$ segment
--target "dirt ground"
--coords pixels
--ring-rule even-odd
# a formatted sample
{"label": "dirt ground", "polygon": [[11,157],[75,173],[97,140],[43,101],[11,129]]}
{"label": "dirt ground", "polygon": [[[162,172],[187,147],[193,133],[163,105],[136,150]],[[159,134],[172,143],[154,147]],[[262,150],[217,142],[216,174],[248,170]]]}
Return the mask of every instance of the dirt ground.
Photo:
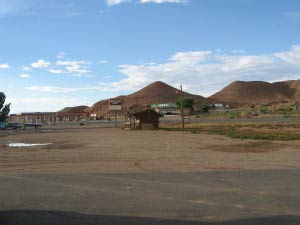
{"label": "dirt ground", "polygon": [[[88,126],[78,126],[47,128],[37,131],[32,130],[20,131],[0,131],[0,225],[60,225],[79,224],[96,225],[100,224],[113,225],[163,225],[289,225],[300,224],[300,164],[300,141],[268,141],[231,139],[223,136],[177,131],[133,131],[109,128],[99,128]],[[53,143],[47,146],[20,148],[10,148],[6,145],[12,142],[21,142],[29,144]]]}
{"label": "dirt ground", "polygon": [[[200,134],[193,134],[188,132],[154,131],[133,131],[109,128],[84,128],[56,129],[41,130],[36,132],[29,131],[11,134],[1,133],[0,138],[0,174],[51,174],[56,173],[60,174],[97,173],[123,173],[180,172],[221,171],[279,169],[300,169],[300,141],[275,141],[277,142],[231,139],[223,136]],[[6,144],[10,142],[39,143],[53,143],[47,146],[20,148],[9,148]]]}

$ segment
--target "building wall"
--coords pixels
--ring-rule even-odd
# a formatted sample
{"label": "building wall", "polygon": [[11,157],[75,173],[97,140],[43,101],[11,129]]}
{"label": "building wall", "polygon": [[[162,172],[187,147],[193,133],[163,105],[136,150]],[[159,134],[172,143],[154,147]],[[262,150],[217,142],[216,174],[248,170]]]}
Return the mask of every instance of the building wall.
{"label": "building wall", "polygon": [[22,114],[10,116],[8,119],[8,122],[15,123],[41,123],[43,124],[51,122],[55,122],[56,118],[56,114],[44,114],[40,113],[38,114]]}
{"label": "building wall", "polygon": [[89,115],[90,114],[83,112],[85,113],[59,113],[57,114],[58,122],[78,122],[82,120],[83,119],[88,119]]}
{"label": "building wall", "polygon": [[157,129],[153,123],[142,123],[141,125],[141,129],[150,130]]}
{"label": "building wall", "polygon": [[64,114],[56,113],[32,113],[28,114],[26,113],[9,116],[8,121],[8,122],[15,123],[30,123],[47,124],[51,123],[68,122],[72,122],[80,121],[83,119],[87,119],[89,118],[89,114],[85,112],[81,113],[62,113]]}

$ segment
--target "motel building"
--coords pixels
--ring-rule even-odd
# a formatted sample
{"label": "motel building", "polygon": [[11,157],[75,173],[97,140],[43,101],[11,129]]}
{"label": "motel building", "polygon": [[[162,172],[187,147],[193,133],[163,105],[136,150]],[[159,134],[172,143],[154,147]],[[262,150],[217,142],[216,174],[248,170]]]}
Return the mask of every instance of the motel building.
{"label": "motel building", "polygon": [[57,122],[76,122],[84,120],[88,120],[89,118],[89,113],[87,112],[59,112],[56,114],[57,118]]}
{"label": "motel building", "polygon": [[8,122],[13,123],[25,123],[42,124],[55,123],[57,118],[55,112],[28,112],[30,113],[11,114],[8,119]]}
{"label": "motel building", "polygon": [[60,123],[74,122],[78,122],[84,120],[88,120],[90,116],[89,112],[77,110],[72,111],[70,110],[71,111],[50,112],[32,112],[28,113],[12,114],[9,116],[7,121],[10,123],[23,123],[42,124],[46,125]]}

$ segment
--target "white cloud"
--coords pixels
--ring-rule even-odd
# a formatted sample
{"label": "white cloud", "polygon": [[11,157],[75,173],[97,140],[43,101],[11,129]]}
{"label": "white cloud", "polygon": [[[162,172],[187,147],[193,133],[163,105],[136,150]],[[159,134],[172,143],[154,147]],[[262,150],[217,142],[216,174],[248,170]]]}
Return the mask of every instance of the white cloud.
{"label": "white cloud", "polygon": [[[50,93],[70,93],[96,90],[102,93],[109,93],[112,95],[122,92],[130,92],[135,91],[155,81],[160,80],[177,87],[181,84],[190,92],[207,96],[211,95],[222,88],[226,85],[236,80],[251,80],[274,81],[284,79],[300,79],[300,46],[296,45],[289,50],[266,55],[246,55],[226,54],[222,51],[196,51],[178,52],[171,56],[166,62],[160,63],[130,64],[120,65],[120,71],[124,76],[124,78],[113,82],[101,82],[97,85],[78,87],[40,86],[30,86],[25,89],[32,91]],[[84,61],[56,61],[57,68],[48,69],[49,72],[56,73],[69,73],[81,75],[90,70],[85,67],[90,62]],[[102,79],[112,78],[110,76],[103,76]]]}
{"label": "white cloud", "polygon": [[300,76],[300,46],[293,46],[289,51],[265,55],[229,55],[214,51],[179,52],[175,54],[165,63],[134,65],[120,65],[120,72],[124,74],[125,78],[112,83],[104,82],[99,84],[103,91],[109,92],[132,91],[143,87],[154,81],[160,80],[175,86],[179,86],[179,84],[184,84],[184,87],[191,92],[207,96],[212,94],[231,82],[238,80],[259,80],[270,81],[277,80],[282,77],[293,79]]}
{"label": "white cloud", "polygon": [[32,67],[27,66],[23,66],[22,69],[24,71],[32,71]]}
{"label": "white cloud", "polygon": [[285,61],[292,64],[299,64],[300,62],[300,46],[298,45],[294,45],[291,50],[287,52],[283,52],[277,53],[274,55],[276,56],[284,61]]}
{"label": "white cloud", "polygon": [[102,79],[109,79],[113,77],[109,75],[108,75],[107,76],[103,76]]}
{"label": "white cloud", "polygon": [[159,4],[166,3],[185,3],[188,1],[186,0],[106,0],[107,5],[111,6],[116,5],[123,3],[130,2],[145,4],[146,3],[155,3]]}
{"label": "white cloud", "polygon": [[48,72],[55,74],[62,74],[66,72],[60,69],[48,69]]}
{"label": "white cloud", "polygon": [[210,59],[211,59],[211,57],[212,51],[191,51],[187,52],[179,52],[172,56],[170,60],[174,62],[182,65],[185,64],[193,64],[201,62],[204,62]]}
{"label": "white cloud", "polygon": [[56,57],[59,59],[64,59],[67,55],[68,54],[64,52],[60,52]]}
{"label": "white cloud", "polygon": [[101,64],[105,64],[109,62],[108,60],[102,60],[97,63]]}
{"label": "white cloud", "polygon": [[[64,52],[60,52],[56,57],[56,58],[60,59],[55,62],[50,62],[43,60],[39,60],[31,64],[31,67],[24,66],[21,68],[25,71],[31,71],[33,67],[34,68],[46,69],[49,73],[58,74],[66,74],[74,76],[80,76],[85,75],[91,72],[90,68],[87,66],[92,63],[83,60],[79,61],[73,61],[65,59],[67,55],[68,54]],[[104,60],[100,62],[103,64],[109,62]]]}
{"label": "white cloud", "polygon": [[155,3],[159,4],[164,3],[185,3],[188,1],[184,0],[140,0],[140,3]]}
{"label": "white cloud", "polygon": [[65,88],[53,86],[29,86],[31,87],[27,87],[24,89],[31,91],[47,92],[50,93],[68,93],[77,91],[77,89],[75,88]]}
{"label": "white cloud", "polygon": [[103,90],[102,89],[100,86],[91,86],[81,87],[75,88],[77,87],[71,88],[64,87],[52,86],[42,86],[36,85],[38,86],[30,86],[25,88],[26,90],[33,91],[43,92],[56,94],[59,93],[68,93],[82,91]]}
{"label": "white cloud", "polygon": [[8,63],[4,63],[6,64],[0,64],[0,69],[9,69],[10,67]]}
{"label": "white cloud", "polygon": [[60,66],[64,68],[64,72],[63,73],[69,74],[75,76],[81,76],[91,72],[88,67],[85,66],[91,63],[87,62],[88,61],[62,61],[60,60],[56,62],[57,67],[58,66]]}
{"label": "white cloud", "polygon": [[74,106],[83,105],[87,104],[87,100],[79,97],[61,96],[50,96],[30,95],[32,96],[8,98],[7,101],[8,102],[12,103],[11,107],[12,113],[31,112],[52,112],[60,110],[67,106]]}
{"label": "white cloud", "polygon": [[125,2],[129,2],[132,0],[106,0],[107,5],[111,6],[120,4]]}
{"label": "white cloud", "polygon": [[242,54],[246,53],[246,51],[242,49],[236,49],[232,50],[232,53],[237,54]]}
{"label": "white cloud", "polygon": [[38,60],[38,61],[31,64],[31,67],[34,68],[48,68],[51,64],[51,63],[44,60]]}
{"label": "white cloud", "polygon": [[20,74],[19,77],[25,79],[31,78],[30,77],[30,75],[28,74]]}

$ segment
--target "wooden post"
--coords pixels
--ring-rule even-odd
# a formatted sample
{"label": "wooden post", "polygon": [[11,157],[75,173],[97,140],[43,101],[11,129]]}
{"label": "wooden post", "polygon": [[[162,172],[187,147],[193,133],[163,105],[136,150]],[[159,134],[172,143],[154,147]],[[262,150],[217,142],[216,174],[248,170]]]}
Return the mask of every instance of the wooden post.
{"label": "wooden post", "polygon": [[183,94],[182,85],[180,86],[181,94],[181,110],[182,124],[182,129],[185,129],[184,119],[184,115],[183,100]]}
{"label": "wooden post", "polygon": [[117,111],[115,111],[115,128],[117,128]]}

